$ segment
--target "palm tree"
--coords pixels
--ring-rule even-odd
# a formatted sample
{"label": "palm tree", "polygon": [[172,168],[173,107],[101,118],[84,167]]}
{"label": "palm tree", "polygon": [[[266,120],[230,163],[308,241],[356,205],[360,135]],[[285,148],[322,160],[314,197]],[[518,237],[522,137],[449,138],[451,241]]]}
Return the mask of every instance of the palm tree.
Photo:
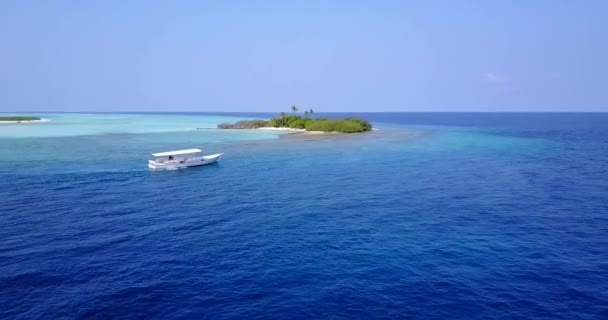
{"label": "palm tree", "polygon": [[309,114],[309,111],[307,110],[305,111],[304,112],[304,117],[307,118],[308,118]]}
{"label": "palm tree", "polygon": [[313,111],[315,110],[311,109],[308,111],[309,115],[311,115],[315,112]]}
{"label": "palm tree", "polygon": [[281,125],[283,128],[286,124],[286,114],[285,112],[281,112],[280,115]]}
{"label": "palm tree", "polygon": [[298,108],[296,106],[292,106],[291,109],[293,112],[298,112]]}

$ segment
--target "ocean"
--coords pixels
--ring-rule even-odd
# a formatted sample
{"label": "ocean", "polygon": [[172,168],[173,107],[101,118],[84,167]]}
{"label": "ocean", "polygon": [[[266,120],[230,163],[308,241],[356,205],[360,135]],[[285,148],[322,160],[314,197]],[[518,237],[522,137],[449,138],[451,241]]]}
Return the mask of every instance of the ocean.
{"label": "ocean", "polygon": [[[51,122],[0,125],[0,319],[527,319],[608,319],[608,113],[376,113],[352,114],[369,119],[378,130],[363,134],[305,136],[255,130],[216,130],[217,123],[245,118],[266,118],[272,114],[177,114],[74,114],[40,114]],[[220,164],[174,171],[152,172],[146,166],[153,152],[199,147],[207,153],[226,153]]]}

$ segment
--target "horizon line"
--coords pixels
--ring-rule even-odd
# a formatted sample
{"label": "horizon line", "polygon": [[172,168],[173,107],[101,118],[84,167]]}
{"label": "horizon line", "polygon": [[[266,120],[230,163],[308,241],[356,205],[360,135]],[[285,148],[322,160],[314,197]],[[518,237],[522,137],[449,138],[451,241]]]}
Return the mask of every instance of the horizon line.
{"label": "horizon line", "polygon": [[[237,113],[266,113],[285,112],[290,114],[297,113],[301,113],[303,112],[281,111],[0,111],[0,114],[19,113],[94,113],[92,114],[98,113],[102,114],[107,113],[123,113],[127,114],[148,113],[163,113],[167,114],[178,113],[212,113],[216,114]],[[319,111],[318,113],[316,110],[314,114],[333,113],[346,113],[344,114],[353,113],[608,113],[608,111]]]}

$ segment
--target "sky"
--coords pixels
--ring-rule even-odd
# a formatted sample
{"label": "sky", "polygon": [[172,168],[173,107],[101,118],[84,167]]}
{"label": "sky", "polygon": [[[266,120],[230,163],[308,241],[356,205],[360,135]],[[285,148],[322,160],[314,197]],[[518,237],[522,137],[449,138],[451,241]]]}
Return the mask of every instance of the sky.
{"label": "sky", "polygon": [[485,111],[490,112],[593,111],[608,112],[608,1],[510,0],[380,1],[235,1],[60,1],[0,0],[0,112],[39,111],[152,111],[156,112],[283,111],[294,105],[319,112],[404,111]]}

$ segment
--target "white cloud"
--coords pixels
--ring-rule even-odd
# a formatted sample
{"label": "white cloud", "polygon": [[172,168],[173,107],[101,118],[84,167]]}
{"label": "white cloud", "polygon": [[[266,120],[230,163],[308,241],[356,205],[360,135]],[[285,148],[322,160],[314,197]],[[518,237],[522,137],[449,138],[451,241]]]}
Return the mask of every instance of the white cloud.
{"label": "white cloud", "polygon": [[485,78],[487,81],[496,82],[503,82],[510,81],[510,77],[508,75],[504,74],[499,74],[491,72],[489,72],[485,74]]}

